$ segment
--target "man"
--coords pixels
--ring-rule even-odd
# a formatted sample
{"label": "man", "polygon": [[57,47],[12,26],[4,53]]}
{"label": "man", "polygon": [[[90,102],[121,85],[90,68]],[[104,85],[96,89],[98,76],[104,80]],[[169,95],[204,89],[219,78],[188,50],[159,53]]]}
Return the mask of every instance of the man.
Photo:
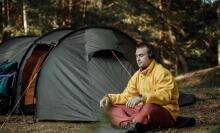
{"label": "man", "polygon": [[172,75],[168,70],[161,65],[156,62],[152,50],[148,45],[142,43],[136,47],[136,59],[139,69],[130,79],[127,86],[123,92],[119,94],[108,94],[100,100],[100,107],[105,109],[105,110],[110,117],[113,124],[121,128],[130,129],[132,126],[132,130],[139,130],[143,131],[150,127],[156,128],[163,129],[169,128],[173,126],[176,119],[179,114],[179,103],[178,105],[179,93],[178,88]]}

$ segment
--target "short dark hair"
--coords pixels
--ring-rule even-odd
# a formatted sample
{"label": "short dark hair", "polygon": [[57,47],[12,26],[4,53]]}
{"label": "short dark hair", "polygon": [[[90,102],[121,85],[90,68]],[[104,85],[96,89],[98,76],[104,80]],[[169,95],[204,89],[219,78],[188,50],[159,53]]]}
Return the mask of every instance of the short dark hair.
{"label": "short dark hair", "polygon": [[154,52],[153,46],[147,43],[143,42],[139,43],[138,43],[136,47],[136,49],[141,48],[147,47],[145,48],[147,48],[147,53],[150,59],[155,59],[156,57],[155,53]]}
{"label": "short dark hair", "polygon": [[136,45],[136,49],[141,48],[147,47],[145,48],[147,48],[147,52],[153,51],[153,49],[151,45],[147,43],[143,42],[141,42]]}

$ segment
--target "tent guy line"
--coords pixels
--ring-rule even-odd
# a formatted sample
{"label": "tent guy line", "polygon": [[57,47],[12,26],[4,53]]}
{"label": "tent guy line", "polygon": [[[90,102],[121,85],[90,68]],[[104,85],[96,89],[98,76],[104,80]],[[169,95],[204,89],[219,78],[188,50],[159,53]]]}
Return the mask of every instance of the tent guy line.
{"label": "tent guy line", "polygon": [[[12,110],[9,114],[8,116],[1,126],[0,129],[0,131],[10,118],[12,114],[16,108],[23,97],[27,91],[28,88],[35,79],[37,75],[38,71],[34,76],[33,78],[28,85],[25,90],[22,94],[18,101],[16,103]],[[39,70],[40,70],[40,69],[39,68]]]}
{"label": "tent guy line", "polygon": [[[40,67],[37,72],[36,72],[34,76],[31,80],[28,85],[25,89],[21,96],[18,100],[14,106],[12,110],[9,114],[8,116],[1,126],[0,129],[1,130],[10,118],[12,114],[15,110],[16,108],[19,104],[21,100],[27,91],[30,86],[36,78],[41,69]],[[48,52],[44,54],[45,56],[44,57],[46,57],[47,54],[48,55],[50,50],[52,50],[55,46],[56,48],[57,44],[53,47],[51,47],[51,48]]]}
{"label": "tent guy line", "polygon": [[131,78],[132,75],[131,74],[126,68],[117,56],[113,50],[111,50],[111,51],[113,55],[124,69],[128,74]]}

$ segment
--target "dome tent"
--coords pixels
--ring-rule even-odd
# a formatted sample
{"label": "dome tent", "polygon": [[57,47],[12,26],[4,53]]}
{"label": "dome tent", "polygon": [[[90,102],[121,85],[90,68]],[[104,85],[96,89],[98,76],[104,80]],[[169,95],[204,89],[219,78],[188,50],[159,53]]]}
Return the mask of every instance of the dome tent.
{"label": "dome tent", "polygon": [[[88,27],[77,30],[65,30],[65,33],[61,34],[64,30],[57,30],[54,32],[49,33],[35,41],[31,48],[27,52],[20,67],[18,82],[18,93],[21,95],[25,90],[23,89],[27,88],[32,91],[27,91],[21,102],[21,105],[36,105],[36,111],[35,115],[37,120],[55,120],[78,121],[98,121],[101,111],[98,104],[101,97],[107,93],[112,93],[121,92],[126,85],[130,77],[118,61],[113,55],[113,51],[128,70],[132,74],[137,67],[134,54],[135,50],[136,42],[126,34],[114,28],[102,27]],[[36,72],[38,72],[37,79],[33,82],[30,80],[34,78]],[[35,89],[37,99],[33,98]]]}
{"label": "dome tent", "polygon": [[1,45],[0,43],[0,63],[2,63],[8,60],[11,61],[15,61],[19,63],[20,63],[21,60],[24,55],[25,52],[38,37],[28,36],[21,36],[13,38],[12,38],[7,41],[2,43]]}
{"label": "dome tent", "polygon": [[[34,106],[36,102],[36,100],[34,96],[35,87],[35,83],[36,79],[35,80],[34,76],[39,70],[44,60],[49,53],[55,43],[57,44],[60,38],[61,38],[70,32],[74,30],[72,29],[62,28],[64,29],[57,29],[47,33],[40,37],[31,44],[31,45],[26,51],[24,55],[18,68],[17,84],[16,89],[16,98],[18,102],[21,97],[21,101],[18,107],[16,112],[20,111],[25,114],[33,114],[34,110]],[[23,94],[24,93],[24,96],[22,96]],[[30,80],[34,79],[33,80],[33,81]]]}
{"label": "dome tent", "polygon": [[131,74],[135,67],[135,58],[130,57],[130,55],[135,53],[135,41],[120,31],[109,28],[91,27],[89,28],[85,28],[72,32],[62,39],[57,47],[52,51],[50,53],[43,65],[40,73],[37,85],[37,101],[36,110],[37,108],[36,118],[40,120],[46,119],[49,120],[59,120],[82,121],[97,121],[100,113],[100,110],[98,106],[100,98],[107,93],[112,92],[121,92],[130,77],[120,64],[111,53],[110,50],[116,51],[116,53],[120,53],[122,62],[129,70]]}

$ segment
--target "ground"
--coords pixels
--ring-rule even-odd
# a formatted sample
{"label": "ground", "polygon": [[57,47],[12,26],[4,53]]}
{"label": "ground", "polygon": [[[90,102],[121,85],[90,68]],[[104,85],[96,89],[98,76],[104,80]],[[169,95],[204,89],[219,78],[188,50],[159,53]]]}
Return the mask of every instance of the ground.
{"label": "ground", "polygon": [[[220,125],[220,121],[217,119],[220,119],[220,80],[220,71],[214,71],[211,77],[207,76],[203,77],[201,82],[198,84],[193,83],[195,80],[191,81],[192,83],[187,82],[187,86],[181,85],[181,90],[187,93],[194,94],[197,99],[196,103],[192,105],[184,107],[181,107],[181,113],[182,115],[194,117],[196,120],[196,126],[178,129],[171,129],[159,131],[161,133],[189,133],[202,133],[209,132],[213,131],[216,125]],[[12,133],[16,132],[20,133],[29,132],[38,133],[61,132],[92,133],[98,131],[99,128],[102,129],[106,128],[107,129],[112,127],[107,119],[103,119],[103,121],[95,123],[79,123],[57,122],[40,122],[34,123],[32,116],[25,116],[19,115],[21,116],[12,115],[7,121],[8,116],[4,115],[0,117],[0,132]],[[106,130],[108,131],[103,132],[110,132],[110,130]],[[4,122],[7,120],[5,124]]]}

